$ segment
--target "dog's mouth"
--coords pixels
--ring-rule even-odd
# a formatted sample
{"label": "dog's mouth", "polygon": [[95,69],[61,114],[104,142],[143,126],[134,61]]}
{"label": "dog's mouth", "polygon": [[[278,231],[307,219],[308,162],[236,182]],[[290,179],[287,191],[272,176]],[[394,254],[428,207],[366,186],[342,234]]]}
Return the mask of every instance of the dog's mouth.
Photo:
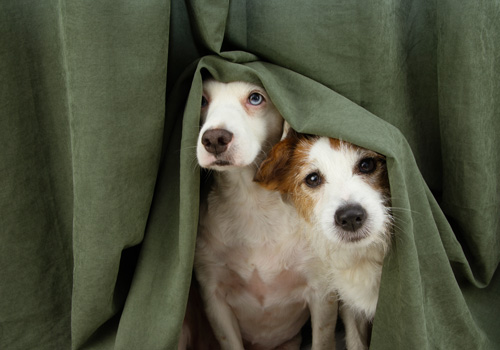
{"label": "dog's mouth", "polygon": [[219,166],[227,166],[231,165],[231,162],[230,162],[226,160],[216,160],[216,161],[212,163],[212,165]]}
{"label": "dog's mouth", "polygon": [[370,236],[370,234],[369,230],[366,230],[360,229],[356,231],[355,232],[342,230],[339,230],[338,234],[341,240],[347,243],[356,243],[361,241]]}

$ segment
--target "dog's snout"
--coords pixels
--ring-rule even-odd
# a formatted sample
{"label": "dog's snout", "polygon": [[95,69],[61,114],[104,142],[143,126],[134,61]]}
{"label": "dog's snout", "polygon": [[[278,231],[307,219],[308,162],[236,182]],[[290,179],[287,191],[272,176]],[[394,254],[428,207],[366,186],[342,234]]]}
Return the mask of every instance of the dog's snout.
{"label": "dog's snout", "polygon": [[357,204],[349,204],[340,208],[335,212],[334,216],[336,225],[340,227],[344,230],[354,232],[361,228],[366,220],[367,214],[365,210],[361,205]]}
{"label": "dog's snout", "polygon": [[203,135],[201,141],[207,151],[208,152],[216,155],[224,152],[228,148],[228,144],[232,141],[233,137],[232,133],[224,129],[212,129],[206,131]]}

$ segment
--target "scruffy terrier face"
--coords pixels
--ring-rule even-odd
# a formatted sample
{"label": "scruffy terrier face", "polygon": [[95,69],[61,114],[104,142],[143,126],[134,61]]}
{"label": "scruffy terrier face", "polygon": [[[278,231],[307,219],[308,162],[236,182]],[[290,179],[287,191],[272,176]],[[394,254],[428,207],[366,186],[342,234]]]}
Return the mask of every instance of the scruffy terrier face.
{"label": "scruffy terrier face", "polygon": [[293,203],[302,217],[315,226],[331,241],[344,244],[368,245],[373,242],[386,240],[390,230],[391,217],[389,210],[390,192],[385,157],[377,153],[337,139],[300,134],[291,131],[288,136],[274,147],[270,155],[263,163],[256,176],[255,180],[268,189],[277,190],[286,195]]}

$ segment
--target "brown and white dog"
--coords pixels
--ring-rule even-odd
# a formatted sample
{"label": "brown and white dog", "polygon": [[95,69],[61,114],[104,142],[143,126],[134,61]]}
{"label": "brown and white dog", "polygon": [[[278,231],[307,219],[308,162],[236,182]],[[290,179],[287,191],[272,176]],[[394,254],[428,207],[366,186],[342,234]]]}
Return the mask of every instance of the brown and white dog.
{"label": "brown and white dog", "polygon": [[213,80],[206,80],[203,85],[203,96],[201,108],[202,127],[200,131],[197,147],[197,158],[200,166],[213,171],[214,183],[200,209],[200,222],[195,255],[195,273],[201,287],[201,292],[207,315],[221,348],[230,350],[255,349],[300,349],[300,331],[311,313],[313,332],[313,349],[332,349],[337,311],[337,301],[322,295],[309,282],[311,261],[315,259],[294,208],[283,201],[280,192],[269,191],[253,181],[256,171],[269,150],[280,140],[284,121],[262,87],[244,82],[223,83]]}
{"label": "brown and white dog", "polygon": [[301,134],[291,130],[286,138],[275,146],[266,160],[262,164],[255,180],[269,190],[278,190],[294,204],[302,218],[310,225],[313,247],[321,261],[315,270],[319,277],[317,281],[327,291],[337,292],[341,302],[340,312],[346,327],[346,341],[348,350],[367,349],[369,344],[369,326],[374,317],[377,303],[383,260],[389,248],[392,229],[392,217],[390,213],[390,192],[385,157],[377,153],[337,139]]}

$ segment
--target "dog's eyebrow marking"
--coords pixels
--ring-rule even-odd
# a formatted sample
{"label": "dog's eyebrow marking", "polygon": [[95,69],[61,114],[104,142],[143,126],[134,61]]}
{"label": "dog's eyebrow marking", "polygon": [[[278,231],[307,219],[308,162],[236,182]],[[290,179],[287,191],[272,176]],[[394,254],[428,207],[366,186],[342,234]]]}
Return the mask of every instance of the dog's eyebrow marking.
{"label": "dog's eyebrow marking", "polygon": [[330,145],[333,149],[337,150],[341,148],[340,147],[342,143],[339,139],[337,139],[329,138]]}

